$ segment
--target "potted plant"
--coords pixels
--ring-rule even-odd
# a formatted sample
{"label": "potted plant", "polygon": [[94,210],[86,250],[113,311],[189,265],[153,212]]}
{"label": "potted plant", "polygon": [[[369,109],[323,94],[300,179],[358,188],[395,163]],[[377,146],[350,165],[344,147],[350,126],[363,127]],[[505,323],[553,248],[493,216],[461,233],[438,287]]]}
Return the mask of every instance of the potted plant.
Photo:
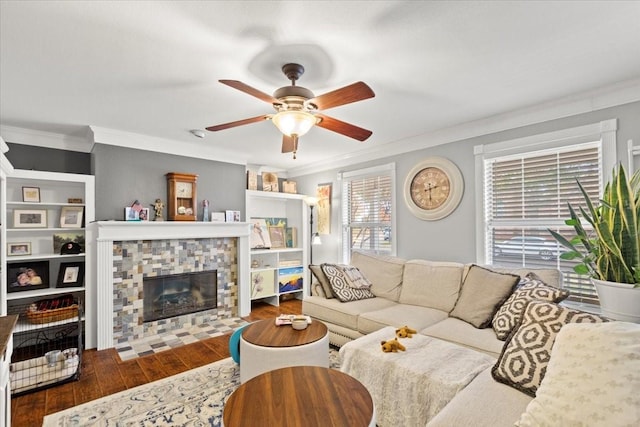
{"label": "potted plant", "polygon": [[618,320],[640,323],[640,170],[628,179],[624,167],[620,165],[614,170],[612,179],[606,186],[599,204],[593,202],[578,180],[578,185],[586,203],[586,208],[580,207],[579,211],[583,219],[591,225],[593,231],[586,231],[575,209],[569,204],[570,219],[566,220],[566,224],[573,227],[576,235],[569,239],[552,230],[548,230],[560,244],[569,250],[561,255],[561,259],[581,261],[574,268],[576,273],[589,275],[597,291],[600,301],[603,315]]}

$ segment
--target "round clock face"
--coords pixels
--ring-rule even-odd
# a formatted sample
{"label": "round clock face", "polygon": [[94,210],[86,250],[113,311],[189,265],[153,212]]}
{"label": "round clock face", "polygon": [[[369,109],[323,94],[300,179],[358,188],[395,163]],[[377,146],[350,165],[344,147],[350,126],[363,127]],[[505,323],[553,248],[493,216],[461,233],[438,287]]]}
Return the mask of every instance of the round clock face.
{"label": "round clock face", "polygon": [[450,194],[450,182],[446,173],[442,170],[436,167],[427,167],[414,175],[411,184],[411,198],[416,205],[421,208],[427,210],[432,210],[444,205]]}
{"label": "round clock face", "polygon": [[407,175],[404,188],[405,201],[410,211],[419,218],[425,220],[437,220],[445,217],[455,210],[461,200],[464,188],[462,176],[457,166],[447,159],[439,157],[430,157],[417,164]]}
{"label": "round clock face", "polygon": [[188,198],[192,197],[192,183],[186,182],[176,182],[176,191],[177,197],[184,198]]}

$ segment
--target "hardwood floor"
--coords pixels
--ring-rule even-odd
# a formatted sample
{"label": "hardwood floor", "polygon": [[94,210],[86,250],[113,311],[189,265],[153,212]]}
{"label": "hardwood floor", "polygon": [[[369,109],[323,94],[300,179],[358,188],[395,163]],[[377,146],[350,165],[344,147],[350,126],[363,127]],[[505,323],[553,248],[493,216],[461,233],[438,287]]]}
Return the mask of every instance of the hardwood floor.
{"label": "hardwood floor", "polygon": [[[12,398],[12,427],[28,427],[41,426],[44,416],[102,397],[173,375],[229,357],[228,343],[230,334],[201,341],[152,355],[122,362],[114,349],[100,350],[85,350],[83,354],[81,374],[79,380],[40,391]],[[301,314],[301,301],[294,299],[282,302],[278,308],[261,302],[253,305],[251,314],[243,319],[251,321],[274,317],[280,314]]]}

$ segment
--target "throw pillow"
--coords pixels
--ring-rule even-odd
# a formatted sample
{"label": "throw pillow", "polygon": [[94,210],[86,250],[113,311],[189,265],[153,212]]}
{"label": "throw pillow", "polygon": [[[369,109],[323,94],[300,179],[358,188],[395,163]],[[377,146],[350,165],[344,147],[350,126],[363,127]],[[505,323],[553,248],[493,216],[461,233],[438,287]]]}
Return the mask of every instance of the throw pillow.
{"label": "throw pillow", "polygon": [[351,286],[351,280],[345,272],[345,265],[327,264],[322,264],[321,268],[328,279],[333,293],[341,302],[355,301],[369,298],[373,298],[376,296],[367,288],[356,288]]}
{"label": "throw pillow", "polygon": [[463,282],[459,296],[454,308],[449,315],[469,323],[477,328],[484,328],[490,325],[493,317],[495,313],[502,303],[508,298],[516,284],[520,281],[520,277],[516,275],[499,273],[480,267],[476,265],[472,265]]}
{"label": "throw pillow", "polygon": [[309,265],[309,269],[310,269],[314,277],[315,277],[322,288],[325,298],[329,299],[334,298],[332,291],[331,284],[319,265]]}
{"label": "throw pillow", "polygon": [[501,340],[505,340],[520,320],[523,311],[528,302],[532,300],[539,300],[553,302],[559,302],[565,299],[569,296],[569,292],[546,285],[535,273],[530,272],[521,280],[519,286],[496,313],[493,318],[492,325],[497,337]]}
{"label": "throw pillow", "polygon": [[502,350],[500,357],[492,369],[492,374],[495,380],[513,387],[527,394],[534,396],[544,377],[556,336],[563,326],[569,323],[600,323],[608,320],[597,315],[559,306],[554,303],[532,300],[527,305],[523,313],[521,321],[509,337]]}
{"label": "throw pillow", "polygon": [[638,397],[640,386],[640,325],[624,322],[609,322],[591,325],[579,324],[569,324],[564,326],[557,336],[545,376],[534,398],[529,404],[517,424],[522,427],[537,426],[626,426],[637,425],[640,418],[640,403]]}

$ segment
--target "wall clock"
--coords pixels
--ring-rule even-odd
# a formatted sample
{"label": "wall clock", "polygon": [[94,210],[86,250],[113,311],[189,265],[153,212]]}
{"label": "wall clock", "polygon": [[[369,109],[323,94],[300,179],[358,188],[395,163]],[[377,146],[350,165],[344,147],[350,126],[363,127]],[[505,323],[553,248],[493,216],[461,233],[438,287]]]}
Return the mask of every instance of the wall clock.
{"label": "wall clock", "polygon": [[439,220],[449,215],[456,209],[460,202],[464,191],[464,182],[460,171],[455,164],[446,158],[438,157],[428,157],[413,167],[407,176],[404,186],[404,193],[405,201],[410,211],[417,217],[424,220]]}
{"label": "wall clock", "polygon": [[169,220],[178,221],[196,221],[197,207],[197,175],[192,174],[178,173],[173,172],[166,174],[168,191],[168,216]]}

